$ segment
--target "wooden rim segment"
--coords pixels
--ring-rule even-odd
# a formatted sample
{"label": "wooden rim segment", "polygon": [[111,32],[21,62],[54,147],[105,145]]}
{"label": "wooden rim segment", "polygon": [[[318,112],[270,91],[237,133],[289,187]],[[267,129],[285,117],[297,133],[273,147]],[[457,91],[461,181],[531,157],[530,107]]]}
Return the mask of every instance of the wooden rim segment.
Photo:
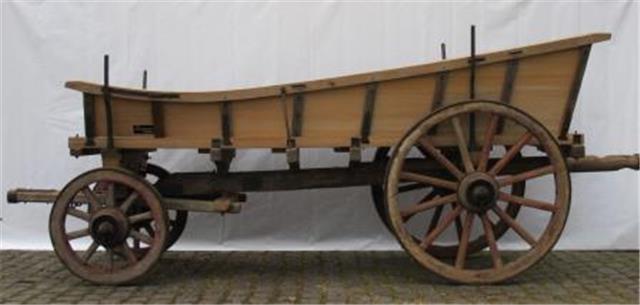
{"label": "wooden rim segment", "polygon": [[[433,113],[413,127],[398,144],[388,165],[384,191],[391,228],[406,251],[424,267],[450,280],[465,283],[492,283],[506,280],[526,270],[544,257],[557,241],[564,227],[570,204],[570,179],[568,169],[559,145],[545,127],[529,115],[511,106],[491,101],[470,101],[449,106]],[[417,179],[425,184],[443,186],[457,185],[453,198],[440,197],[418,202],[401,202],[399,194],[400,181],[408,176],[403,171],[403,163],[409,152],[415,145],[421,145],[450,175],[449,181],[441,181],[428,176]],[[514,124],[512,128],[522,129],[522,134],[515,144],[507,149],[497,162],[489,163],[489,155],[495,150],[492,141],[496,132],[499,118]],[[437,125],[449,124],[458,143],[460,160],[450,160],[437,148],[429,143],[429,131]],[[552,180],[549,200],[541,200],[506,192],[501,188],[541,177]],[[497,242],[499,235],[491,218],[499,219],[530,247],[513,258],[507,259]],[[515,158],[526,153],[532,144],[548,159],[548,164],[536,169],[507,176],[501,174]],[[455,256],[450,256],[453,260],[443,259],[432,254],[429,249],[444,231],[453,228],[456,223],[459,234],[459,242]],[[543,229],[535,232],[509,214],[500,202],[524,207],[544,214],[548,221],[535,225]],[[439,221],[429,223],[427,232],[418,241],[407,226],[408,216],[433,210]],[[489,249],[485,256],[479,253],[471,260],[470,237],[478,234],[485,239]],[[487,118],[482,122],[470,127],[469,119],[466,124],[461,124],[461,120],[470,116]],[[453,201],[456,207],[444,214],[440,207]],[[471,133],[483,135],[476,143],[471,143],[476,137],[464,136]],[[476,264],[483,259],[488,263]]]}
{"label": "wooden rim segment", "polygon": [[[49,226],[51,239],[57,256],[72,273],[88,281],[99,284],[119,284],[131,282],[145,275],[157,261],[164,250],[167,238],[167,214],[161,203],[160,195],[147,181],[123,169],[94,169],[82,174],[67,184],[54,203],[50,216]],[[138,227],[139,223],[148,223],[153,232],[144,232]],[[84,194],[88,202],[79,204],[74,198],[80,193]],[[135,206],[144,206],[146,210],[139,213],[130,213]],[[147,245],[144,251],[136,251],[136,243]],[[78,244],[75,241],[85,239],[89,246]]]}

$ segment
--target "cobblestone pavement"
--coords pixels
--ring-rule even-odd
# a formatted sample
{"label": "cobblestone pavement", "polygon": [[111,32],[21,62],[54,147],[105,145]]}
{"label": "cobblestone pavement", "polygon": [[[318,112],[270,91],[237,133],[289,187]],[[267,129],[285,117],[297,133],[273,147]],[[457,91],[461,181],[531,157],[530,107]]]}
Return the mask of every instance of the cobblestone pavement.
{"label": "cobblestone pavement", "polygon": [[74,277],[60,263],[52,252],[18,251],[0,251],[0,302],[5,303],[631,303],[638,304],[639,265],[638,252],[553,252],[539,264],[508,283],[489,286],[471,286],[451,284],[424,270],[402,252],[167,252],[156,268],[144,281],[134,286],[95,286]]}

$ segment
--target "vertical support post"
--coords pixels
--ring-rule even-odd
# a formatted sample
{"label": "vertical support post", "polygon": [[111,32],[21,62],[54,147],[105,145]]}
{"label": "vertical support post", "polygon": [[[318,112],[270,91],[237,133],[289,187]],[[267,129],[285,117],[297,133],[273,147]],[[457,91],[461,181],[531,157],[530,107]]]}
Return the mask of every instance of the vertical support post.
{"label": "vertical support post", "polygon": [[[299,170],[300,168],[299,148],[297,147],[296,138],[302,135],[304,108],[304,90],[307,86],[304,84],[298,84],[290,86],[293,93],[292,102],[292,109],[291,128],[287,127],[287,145],[285,150],[287,161],[291,170]],[[283,95],[282,99],[285,113],[285,118],[288,119],[288,115],[286,105],[286,91],[284,88],[280,91]]]}
{"label": "vertical support post", "polygon": [[291,133],[289,125],[289,120],[288,109],[286,101],[287,95],[285,87],[281,88],[280,100],[283,114],[285,129],[287,141],[292,138],[291,137]]}
{"label": "vertical support post", "polygon": [[298,170],[300,169],[300,165],[299,148],[297,147],[295,139],[292,138],[287,140],[287,148],[285,149],[287,162],[289,166],[290,170]]}
{"label": "vertical support post", "polygon": [[105,105],[106,118],[107,128],[107,148],[112,149],[114,145],[113,140],[113,125],[112,116],[111,97],[109,85],[109,55],[104,55],[104,76],[103,97]]}
{"label": "vertical support post", "polygon": [[223,145],[231,145],[231,141],[230,140],[232,131],[231,130],[231,126],[232,122],[231,121],[230,106],[229,102],[226,101],[221,103],[221,124]]}
{"label": "vertical support post", "polygon": [[470,64],[470,75],[469,94],[469,98],[471,99],[475,99],[475,95],[476,61],[476,50],[475,45],[476,41],[475,36],[475,25],[471,25],[471,35],[470,48],[471,54],[469,62]]}
{"label": "vertical support post", "polygon": [[296,92],[293,96],[293,108],[291,132],[291,137],[297,137],[301,136],[302,130],[302,124],[304,108],[304,96],[302,92]]}
{"label": "vertical support post", "polygon": [[235,149],[229,148],[224,147],[223,140],[219,139],[212,139],[211,142],[210,155],[210,159],[216,164],[217,172],[218,174],[223,175],[227,174],[229,172],[230,164],[235,156]]}
{"label": "vertical support post", "polygon": [[[448,75],[448,71],[443,71],[438,73],[436,80],[433,97],[431,103],[431,108],[430,112],[433,112],[437,110],[441,107],[443,103],[446,90]],[[441,59],[446,61],[446,44],[442,42],[440,46],[441,52]],[[433,126],[428,133],[429,135],[433,135],[437,134],[437,126]]]}
{"label": "vertical support post", "polygon": [[165,136],[164,119],[164,112],[162,102],[158,101],[151,101],[151,111],[153,126],[153,133],[156,138],[161,138]]}
{"label": "vertical support post", "polygon": [[147,88],[147,71],[146,68],[143,72],[142,87],[142,89],[146,90]]}
{"label": "vertical support post", "polygon": [[[435,86],[434,95],[432,101],[431,112],[432,112],[438,109],[442,106],[444,99],[446,88],[448,75],[448,71],[443,71],[438,73],[438,77],[437,77]],[[441,59],[446,61],[446,47],[445,43],[441,43],[440,48],[441,46]],[[435,127],[432,132],[435,134]]]}
{"label": "vertical support post", "polygon": [[361,122],[360,137],[362,143],[367,144],[369,143],[369,136],[371,132],[373,115],[375,107],[375,103],[377,91],[377,83],[373,82],[366,85],[365,90],[365,97],[363,107],[363,114]]}
{"label": "vertical support post", "polygon": [[[151,101],[151,114],[153,126],[153,133],[155,138],[161,138],[165,136],[164,119],[164,112],[162,102],[158,101]],[[143,70],[142,85],[142,89],[146,91],[147,87],[148,73],[146,69]]]}
{"label": "vertical support post", "polygon": [[569,130],[571,121],[576,104],[581,85],[588,60],[589,55],[591,47],[591,45],[587,45],[580,49],[580,56],[578,64],[575,71],[573,83],[571,87],[563,116],[563,118],[561,122],[559,139],[566,141]]}
{"label": "vertical support post", "polygon": [[96,122],[95,117],[95,95],[88,93],[84,93],[83,96],[84,120],[85,126],[85,145],[89,146],[93,146],[95,143],[94,139],[95,135],[95,126]]}
{"label": "vertical support post", "polygon": [[[519,63],[517,58],[514,58],[507,63],[507,67],[505,73],[505,78],[504,78],[500,101],[506,104],[510,104],[513,93],[513,90],[516,78]],[[505,124],[505,121],[503,117],[501,117],[498,122],[496,134],[499,135],[503,133]]]}
{"label": "vertical support post", "polygon": [[359,138],[352,138],[351,141],[351,145],[349,151],[349,166],[352,167],[356,166],[361,163],[362,155],[362,140]]}
{"label": "vertical support post", "polygon": [[[476,50],[475,45],[476,41],[475,36],[475,25],[471,25],[471,46],[470,69],[469,99],[474,100],[475,98],[475,93],[476,71]],[[476,148],[475,132],[476,130],[476,118],[475,113],[469,113],[469,150],[474,151]]]}

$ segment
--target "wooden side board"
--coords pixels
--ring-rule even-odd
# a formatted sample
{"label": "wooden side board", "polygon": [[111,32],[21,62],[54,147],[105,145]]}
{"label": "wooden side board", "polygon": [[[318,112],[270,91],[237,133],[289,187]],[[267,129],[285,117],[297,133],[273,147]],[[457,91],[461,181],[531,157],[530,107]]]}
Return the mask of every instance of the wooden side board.
{"label": "wooden side board", "polygon": [[[112,93],[114,97],[124,97],[129,99],[190,102],[205,102],[243,101],[270,96],[279,96],[283,87],[288,93],[297,90],[306,92],[358,85],[374,81],[381,82],[396,79],[408,78],[442,71],[459,69],[468,67],[468,57],[464,57],[426,64],[339,77],[279,85],[254,88],[206,92],[176,92],[143,90],[119,87],[112,87]],[[611,39],[611,33],[595,33],[531,45],[477,55],[482,61],[477,63],[478,66],[487,65],[498,62],[573,49]],[[102,85],[81,81],[69,81],[64,85],[68,88],[96,95],[102,95]]]}
{"label": "wooden side board", "polygon": [[[293,141],[297,147],[346,147],[351,145],[354,138],[364,138],[364,146],[392,146],[419,120],[438,108],[468,100],[470,70],[466,58],[432,64],[358,75],[294,85],[279,86],[277,94],[265,93],[276,87],[235,91],[200,93],[151,92],[111,87],[114,141],[115,148],[149,149],[162,148],[210,148],[213,140],[220,140],[225,146],[239,148],[286,148]],[[590,43],[607,39],[609,34],[594,34],[576,38],[478,56],[481,60],[476,69],[476,99],[501,101],[522,109],[539,120],[558,138],[565,137],[579,88]],[[86,123],[88,139],[71,138],[70,147],[75,150],[105,147],[107,132],[105,105],[100,86],[81,83],[68,83],[68,87],[85,92],[85,108],[89,99],[93,103],[85,119],[96,126]],[[522,131],[516,129],[511,122],[504,122],[501,135],[496,139],[503,144],[510,144]],[[443,125],[433,136],[434,143],[447,146],[452,136],[452,128]],[[482,139],[485,118],[480,115],[476,132],[476,139]],[[322,88],[322,82],[334,82],[330,89]],[[446,82],[441,79],[441,71],[446,71]],[[218,100],[222,93],[226,99]],[[240,101],[233,98],[246,97]]]}

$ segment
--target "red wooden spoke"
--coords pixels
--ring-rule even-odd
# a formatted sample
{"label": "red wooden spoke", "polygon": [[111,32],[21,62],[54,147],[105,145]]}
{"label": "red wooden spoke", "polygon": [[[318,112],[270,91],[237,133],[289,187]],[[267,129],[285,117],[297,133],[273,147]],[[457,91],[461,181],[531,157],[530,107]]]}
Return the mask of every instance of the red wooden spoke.
{"label": "red wooden spoke", "polygon": [[462,172],[447,158],[435,147],[431,144],[429,140],[424,138],[419,141],[420,145],[427,150],[428,153],[438,162],[442,165],[452,174],[459,180],[464,177],[464,173]]}
{"label": "red wooden spoke", "polygon": [[451,190],[457,190],[458,183],[451,181],[430,176],[408,172],[400,172],[400,179],[407,180],[437,187],[439,187]]}
{"label": "red wooden spoke", "polygon": [[427,249],[444,230],[452,223],[454,219],[462,213],[463,209],[461,205],[458,205],[455,209],[445,216],[443,220],[433,231],[423,238],[422,242],[420,244],[420,248]]}
{"label": "red wooden spoke", "polygon": [[424,201],[412,206],[407,209],[400,211],[401,217],[405,222],[413,216],[418,213],[429,209],[435,207],[445,204],[453,202],[457,200],[457,194],[451,194],[446,196],[432,199],[427,201]]}
{"label": "red wooden spoke", "polygon": [[143,234],[136,230],[131,230],[129,234],[129,236],[144,243],[148,245],[152,245],[153,244],[153,240],[150,236]]}
{"label": "red wooden spoke", "polygon": [[515,145],[510,148],[507,152],[491,169],[488,173],[491,175],[495,175],[499,174],[502,169],[515,157],[516,157],[524,145],[525,145],[530,141],[533,136],[534,135],[527,131],[521,137]]}
{"label": "red wooden spoke", "polygon": [[90,187],[84,187],[81,191],[85,196],[88,200],[90,205],[91,210],[96,211],[100,209],[102,205],[98,199],[95,195],[93,191],[88,188]]}
{"label": "red wooden spoke", "polygon": [[133,224],[139,222],[153,219],[153,215],[151,211],[147,211],[149,212],[145,212],[133,215],[128,217],[129,223]]}
{"label": "red wooden spoke", "polygon": [[490,251],[494,267],[498,268],[502,267],[502,261],[498,249],[493,229],[493,226],[488,218],[487,214],[485,213],[480,216],[482,222],[485,235]]}
{"label": "red wooden spoke", "polygon": [[497,127],[498,125],[499,119],[498,115],[492,113],[490,118],[489,125],[486,130],[484,136],[484,142],[482,147],[482,151],[480,155],[480,158],[478,162],[477,170],[482,172],[486,171],[488,161],[493,144],[493,140],[495,136]]}
{"label": "red wooden spoke", "polygon": [[536,244],[535,238],[510,216],[499,207],[494,205],[493,211],[510,227],[524,240],[532,247]]}
{"label": "red wooden spoke", "polygon": [[153,237],[155,233],[154,232],[154,227],[153,229],[149,222],[145,223],[144,223],[142,228],[149,234],[149,236]]}
{"label": "red wooden spoke", "polygon": [[[455,219],[455,224],[456,232],[458,240],[462,239],[461,238],[462,230],[462,220],[460,216],[458,215]],[[452,209],[455,209],[457,205],[458,204],[454,202],[453,204],[452,202]]]}
{"label": "red wooden spoke", "polygon": [[428,151],[423,147],[420,145],[416,145],[415,147],[417,148],[424,157],[428,157],[429,155]]}
{"label": "red wooden spoke", "polygon": [[96,251],[98,249],[99,245],[97,242],[93,241],[91,245],[89,247],[84,253],[81,258],[84,263],[86,263],[92,256]]}
{"label": "red wooden spoke", "polygon": [[514,184],[523,181],[539,177],[550,174],[554,172],[554,168],[552,165],[548,165],[528,171],[515,175],[507,176],[498,180],[500,186],[506,186]]}
{"label": "red wooden spoke", "polygon": [[474,214],[471,212],[467,212],[465,218],[461,237],[455,262],[455,267],[459,269],[463,269],[467,254],[467,248],[469,243],[469,239],[471,232],[474,218]]}
{"label": "red wooden spoke", "polygon": [[466,140],[460,121],[458,117],[452,117],[451,120],[457,140],[458,146],[463,163],[466,173],[470,173],[474,171],[474,167],[467,145]]}
{"label": "red wooden spoke", "polygon": [[557,210],[556,206],[554,204],[546,202],[536,200],[522,197],[509,194],[504,192],[499,192],[499,199],[505,201],[529,207],[548,211],[553,212]]}
{"label": "red wooden spoke", "polygon": [[71,215],[75,217],[83,220],[88,221],[90,220],[90,216],[89,214],[85,212],[72,207],[68,207],[70,208],[67,208],[67,214]]}
{"label": "red wooden spoke", "polygon": [[126,212],[129,208],[134,202],[138,197],[138,196],[137,192],[134,191],[127,197],[120,207],[121,211]]}
{"label": "red wooden spoke", "polygon": [[126,243],[124,243],[118,247],[118,251],[120,251],[124,256],[127,260],[129,264],[135,264],[138,260],[138,259],[134,253],[129,247]]}
{"label": "red wooden spoke", "polygon": [[422,183],[414,183],[410,184],[404,185],[398,187],[398,193],[402,193],[414,190],[419,189],[427,188],[428,186]]}
{"label": "red wooden spoke", "polygon": [[86,229],[75,230],[77,231],[68,232],[66,235],[68,240],[71,240],[81,238],[87,236],[89,236],[90,232],[89,233],[89,228],[84,228]]}
{"label": "red wooden spoke", "polygon": [[437,207],[431,219],[427,230],[425,234],[425,236],[432,232],[436,227],[440,219],[444,206],[442,205]]}
{"label": "red wooden spoke", "polygon": [[108,184],[107,188],[106,201],[106,205],[112,207],[116,206],[115,205],[115,183],[112,182]]}

